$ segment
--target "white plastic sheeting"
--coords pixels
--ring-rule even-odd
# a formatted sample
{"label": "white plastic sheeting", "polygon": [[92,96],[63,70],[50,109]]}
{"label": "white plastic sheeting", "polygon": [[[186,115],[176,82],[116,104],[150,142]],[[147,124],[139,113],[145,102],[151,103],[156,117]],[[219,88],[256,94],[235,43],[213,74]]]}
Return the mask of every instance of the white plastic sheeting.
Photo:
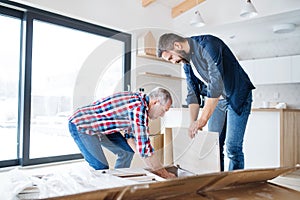
{"label": "white plastic sheeting", "polygon": [[11,200],[27,199],[36,198],[46,198],[90,191],[100,189],[110,188],[136,184],[136,182],[134,181],[123,179],[112,175],[108,173],[103,174],[89,168],[73,168],[56,172],[37,176],[26,173],[26,170],[21,170],[16,168],[10,171],[0,173],[0,195],[2,199]]}

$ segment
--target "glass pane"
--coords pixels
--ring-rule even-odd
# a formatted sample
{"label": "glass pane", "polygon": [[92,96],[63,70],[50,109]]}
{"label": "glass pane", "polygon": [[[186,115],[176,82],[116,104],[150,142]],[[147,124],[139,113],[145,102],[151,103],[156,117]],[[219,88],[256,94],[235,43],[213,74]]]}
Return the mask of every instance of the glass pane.
{"label": "glass pane", "polygon": [[[80,153],[68,130],[67,118],[78,107],[85,104],[90,103],[94,100],[96,87],[103,72],[107,67],[106,61],[112,54],[116,57],[119,57],[123,50],[123,42],[117,42],[119,51],[111,51],[112,46],[105,45],[115,40],[104,37],[73,29],[34,20],[33,33],[32,79],[31,107],[30,154],[30,158],[45,157]],[[116,67],[116,74],[122,74],[123,65],[119,62]],[[103,92],[110,88],[102,88]],[[109,76],[116,76],[114,73]]]}
{"label": "glass pane", "polygon": [[0,133],[1,137],[0,144],[0,160],[18,159],[17,150],[17,130],[18,108],[18,94],[19,74],[20,52],[20,34],[21,20],[19,19],[9,17],[0,15]]}
{"label": "glass pane", "polygon": [[[113,93],[122,91],[124,87],[123,70],[119,68],[124,65],[123,64],[123,57],[119,56],[112,60],[113,61],[108,61],[109,63],[102,71],[102,72],[98,78],[98,81],[95,93],[95,97],[94,100],[110,95]],[[110,48],[114,48],[114,52],[118,54],[119,55],[123,55],[123,48],[124,50],[123,44],[125,44],[115,40],[111,40],[106,42],[108,46],[109,42]],[[97,54],[101,55],[101,53],[97,51]]]}

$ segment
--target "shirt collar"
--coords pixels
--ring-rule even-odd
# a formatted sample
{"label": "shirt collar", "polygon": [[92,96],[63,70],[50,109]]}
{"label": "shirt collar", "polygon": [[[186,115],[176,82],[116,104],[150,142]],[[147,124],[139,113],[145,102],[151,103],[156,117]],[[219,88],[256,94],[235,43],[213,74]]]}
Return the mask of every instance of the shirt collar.
{"label": "shirt collar", "polygon": [[149,109],[149,105],[150,99],[148,95],[145,95],[145,100],[147,107],[147,111]]}
{"label": "shirt collar", "polygon": [[190,61],[192,57],[195,53],[194,50],[194,40],[191,38],[186,38],[190,47],[190,53],[189,51],[190,57]]}

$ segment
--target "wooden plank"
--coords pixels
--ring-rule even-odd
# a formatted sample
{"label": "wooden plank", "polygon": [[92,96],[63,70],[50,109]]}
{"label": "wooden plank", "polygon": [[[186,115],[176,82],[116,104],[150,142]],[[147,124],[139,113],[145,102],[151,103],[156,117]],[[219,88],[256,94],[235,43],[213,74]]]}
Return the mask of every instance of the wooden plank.
{"label": "wooden plank", "polygon": [[300,198],[300,192],[283,187],[268,183],[267,181],[279,175],[297,170],[298,168],[276,168],[272,169],[238,170],[227,172],[212,173],[208,174],[172,179],[160,182],[156,182],[147,184],[140,184],[92,191],[76,194],[50,198],[46,199],[57,200],[80,200],[121,199],[126,200],[155,199],[197,199],[201,200],[216,199],[266,199],[266,197],[271,197],[274,199],[284,199],[295,200]]}
{"label": "wooden plank", "polygon": [[153,147],[154,148],[155,152],[159,159],[162,164],[164,163],[164,135],[162,134],[154,134],[156,135],[151,135],[149,136],[151,144]]}
{"label": "wooden plank", "polygon": [[172,165],[173,163],[173,141],[172,132],[172,128],[165,128],[164,139],[164,165],[169,166],[167,165]]}
{"label": "wooden plank", "polygon": [[172,18],[174,18],[183,13],[189,10],[199,4],[205,1],[206,0],[186,0],[172,8]]}
{"label": "wooden plank", "polygon": [[154,2],[156,0],[142,0],[142,6],[145,7]]}

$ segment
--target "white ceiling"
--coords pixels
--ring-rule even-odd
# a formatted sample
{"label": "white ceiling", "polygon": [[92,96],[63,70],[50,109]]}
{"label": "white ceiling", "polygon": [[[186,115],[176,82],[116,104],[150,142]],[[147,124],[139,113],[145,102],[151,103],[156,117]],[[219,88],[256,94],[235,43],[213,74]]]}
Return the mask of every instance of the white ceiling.
{"label": "white ceiling", "polygon": [[[135,34],[149,30],[154,29],[179,33],[186,36],[196,35],[208,33],[218,36],[226,42],[236,53],[239,58],[246,59],[280,56],[300,54],[300,0],[251,0],[259,13],[255,18],[249,19],[244,19],[239,16],[241,4],[247,0],[206,0],[202,3],[180,15],[174,18],[170,17],[172,8],[184,0],[157,0],[146,7],[142,7],[141,0],[109,0],[111,1],[103,0],[62,0],[58,1],[48,0],[13,0],[45,9],[72,17],[89,21],[94,23]],[[274,24],[287,23],[296,23],[297,26],[295,32],[284,34],[275,34],[271,31]],[[207,25],[200,28],[190,27],[189,22],[193,15],[195,10],[199,10]]]}
{"label": "white ceiling", "polygon": [[[267,16],[260,12],[258,16],[254,18],[247,20],[239,19],[232,23],[228,23],[229,20],[224,16],[223,19],[225,20],[218,22],[213,22],[218,26],[212,26],[209,22],[210,19],[206,18],[208,22],[206,27],[196,29],[191,27],[184,31],[187,35],[200,34],[197,32],[206,33],[216,33],[223,36],[223,39],[228,39],[233,36],[235,36],[234,40],[239,41],[260,41],[272,38],[277,39],[282,37],[299,36],[300,32],[300,6],[299,9],[280,13],[276,14],[267,15]],[[272,27],[277,24],[281,24],[282,23],[293,23],[297,25],[296,29],[293,33],[289,34],[273,34]],[[171,9],[175,6],[182,2],[184,0],[157,0],[153,2],[169,8],[171,14]],[[189,17],[192,18],[191,12],[197,9],[201,11],[201,4],[190,10],[189,13]],[[236,6],[227,12],[234,12]],[[202,12],[202,16],[205,20],[205,16]],[[254,6],[256,2],[252,0]],[[211,7],[210,12],[214,9]],[[219,6],[223,6],[222,2]],[[225,10],[229,8],[224,7]],[[207,2],[203,2],[204,5]],[[218,6],[215,3],[216,8]],[[183,23],[189,23],[187,21]],[[176,17],[174,20],[177,21]]]}
{"label": "white ceiling", "polygon": [[[268,16],[260,18],[254,18],[250,20],[228,24],[213,27],[203,28],[203,32],[212,32],[217,34],[222,35],[223,39],[228,41],[232,43],[243,43],[258,42],[270,40],[276,40],[284,38],[296,37],[300,37],[300,10],[294,10],[296,11],[291,11],[283,13]],[[282,34],[277,34],[273,33],[273,25],[283,24],[285,23],[292,23],[296,25],[296,27],[294,31],[290,33]],[[235,37],[233,39],[229,39],[233,37],[231,36]]]}
{"label": "white ceiling", "polygon": [[[240,17],[239,16],[241,5],[245,0],[225,0],[227,2],[215,0],[207,0],[194,8],[173,19],[174,26],[183,34],[189,36],[203,34],[212,34],[218,36],[238,52],[238,56],[246,59],[264,57],[300,54],[300,1],[294,0],[274,0],[270,1],[268,0],[262,1],[256,0],[252,0],[252,2],[258,11],[258,16],[247,20]],[[292,33],[278,34],[273,33],[273,26],[283,23],[292,23],[296,25],[296,29]],[[199,10],[203,18],[206,22],[206,26],[199,28],[192,27],[188,24],[195,10]],[[171,8],[177,5],[183,0],[157,0],[153,2],[169,8],[171,13]],[[261,50],[256,50],[251,56],[245,48],[250,48],[254,45]]]}
{"label": "white ceiling", "polygon": [[[260,18],[254,18],[250,20],[230,24],[222,25],[212,28],[208,28],[205,30],[209,33],[212,33],[221,37],[228,44],[238,52],[238,56],[243,59],[259,58],[279,56],[284,56],[300,54],[300,9],[298,10],[282,13],[268,16]],[[285,33],[279,34],[273,32],[273,25],[285,24],[283,23],[292,23],[296,25],[295,30],[289,33]],[[246,49],[252,49],[251,54]]]}

